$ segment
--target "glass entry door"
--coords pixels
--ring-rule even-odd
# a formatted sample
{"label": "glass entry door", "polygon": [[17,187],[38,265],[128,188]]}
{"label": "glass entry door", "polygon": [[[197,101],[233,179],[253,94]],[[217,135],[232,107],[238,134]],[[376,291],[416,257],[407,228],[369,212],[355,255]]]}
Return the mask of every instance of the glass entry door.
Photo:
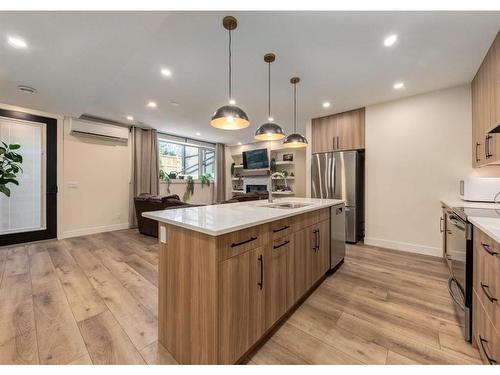
{"label": "glass entry door", "polygon": [[20,186],[12,184],[7,185],[11,192],[10,197],[0,192],[0,246],[47,239],[56,237],[56,213],[57,209],[56,195],[57,191],[56,180],[56,120],[14,111],[6,111],[0,110],[0,140],[8,144],[20,144],[21,148],[15,151],[23,156],[22,171],[16,176]]}

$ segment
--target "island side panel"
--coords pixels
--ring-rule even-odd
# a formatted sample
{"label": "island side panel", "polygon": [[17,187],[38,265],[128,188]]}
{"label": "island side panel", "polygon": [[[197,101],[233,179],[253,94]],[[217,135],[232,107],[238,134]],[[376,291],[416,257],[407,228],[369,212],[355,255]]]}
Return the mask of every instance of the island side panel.
{"label": "island side panel", "polygon": [[217,274],[218,260],[214,237],[194,231],[161,223],[166,229],[166,243],[160,243],[159,268],[159,340],[180,364],[217,364],[218,333],[217,310],[218,299],[217,292]]}

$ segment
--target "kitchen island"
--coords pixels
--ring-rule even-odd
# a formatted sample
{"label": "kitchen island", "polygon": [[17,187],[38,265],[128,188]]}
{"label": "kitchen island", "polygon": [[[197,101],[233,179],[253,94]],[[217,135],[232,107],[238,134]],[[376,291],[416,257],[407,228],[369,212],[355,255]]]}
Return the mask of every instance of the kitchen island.
{"label": "kitchen island", "polygon": [[[159,340],[180,364],[229,364],[241,362],[291,310],[301,303],[314,288],[321,283],[330,267],[330,214],[332,206],[344,205],[341,200],[298,198],[278,199],[272,204],[264,200],[211,206],[193,207],[143,213],[144,217],[159,221],[160,228],[159,281]],[[346,228],[333,228],[341,231]]]}

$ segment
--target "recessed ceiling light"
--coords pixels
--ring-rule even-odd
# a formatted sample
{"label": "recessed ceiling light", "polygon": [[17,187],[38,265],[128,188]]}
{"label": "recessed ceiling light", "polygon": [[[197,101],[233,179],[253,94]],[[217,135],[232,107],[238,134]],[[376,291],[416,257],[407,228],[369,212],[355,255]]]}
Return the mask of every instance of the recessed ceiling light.
{"label": "recessed ceiling light", "polygon": [[325,102],[321,105],[325,108],[331,107],[329,106],[331,105],[330,102]]}
{"label": "recessed ceiling light", "polygon": [[132,121],[134,120],[134,117],[132,116],[127,116],[127,118],[126,116],[127,120]]}
{"label": "recessed ceiling light", "polygon": [[275,120],[274,119],[273,117],[269,117],[268,120],[269,121],[271,122]]}
{"label": "recessed ceiling light", "polygon": [[157,106],[157,103],[155,102],[151,102],[153,101],[147,103],[147,107],[154,108],[158,107]]}
{"label": "recessed ceiling light", "polygon": [[242,142],[237,142],[238,145],[242,145]]}
{"label": "recessed ceiling light", "polygon": [[36,94],[37,92],[37,90],[35,88],[23,85],[19,85],[17,88],[22,92],[24,93],[31,94]]}
{"label": "recessed ceiling light", "polygon": [[196,132],[196,135],[199,136],[202,134],[200,132]]}
{"label": "recessed ceiling light", "polygon": [[169,104],[173,106],[178,107],[180,104],[179,103],[174,101],[170,101]]}
{"label": "recessed ceiling light", "polygon": [[394,84],[393,87],[393,88],[397,90],[405,88],[404,87],[404,83],[402,82],[398,82]]}
{"label": "recessed ceiling light", "polygon": [[235,105],[236,103],[237,102],[233,99],[229,100],[229,102],[230,105]]}
{"label": "recessed ceiling light", "polygon": [[27,44],[23,39],[10,36],[7,40],[10,45],[16,48],[26,48],[27,46]]}
{"label": "recessed ceiling light", "polygon": [[166,68],[162,68],[161,71],[162,75],[167,76],[165,77],[170,77],[172,74],[170,70]]}
{"label": "recessed ceiling light", "polygon": [[391,34],[393,35],[390,35],[384,39],[384,46],[389,47],[395,44],[398,38],[399,37],[395,34]]}

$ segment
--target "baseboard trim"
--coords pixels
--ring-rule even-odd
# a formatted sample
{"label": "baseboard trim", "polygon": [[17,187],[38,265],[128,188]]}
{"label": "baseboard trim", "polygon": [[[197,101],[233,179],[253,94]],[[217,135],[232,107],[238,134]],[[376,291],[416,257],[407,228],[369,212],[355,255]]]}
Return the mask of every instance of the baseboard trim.
{"label": "baseboard trim", "polygon": [[63,232],[59,238],[60,239],[75,237],[93,234],[106,232],[131,228],[129,223],[120,223],[111,225],[94,227],[89,228],[85,228]]}
{"label": "baseboard trim", "polygon": [[364,242],[365,244],[384,248],[406,252],[432,256],[438,257],[442,257],[442,249],[438,248],[409,243],[388,240],[375,238],[365,237]]}

